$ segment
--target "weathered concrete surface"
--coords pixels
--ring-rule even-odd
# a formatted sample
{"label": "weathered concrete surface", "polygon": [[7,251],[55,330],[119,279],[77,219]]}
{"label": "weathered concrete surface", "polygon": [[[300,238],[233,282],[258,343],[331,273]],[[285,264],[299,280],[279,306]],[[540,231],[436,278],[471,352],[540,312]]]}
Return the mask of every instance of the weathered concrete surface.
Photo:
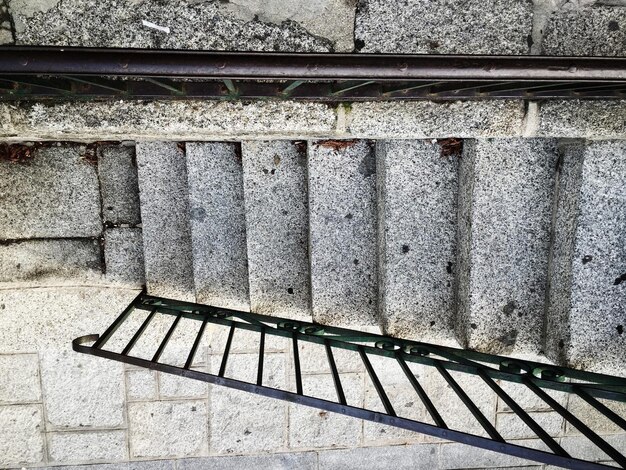
{"label": "weathered concrete surface", "polygon": [[164,401],[137,403],[128,404],[129,431],[131,458],[202,456],[207,454],[208,446],[208,408],[206,400],[187,400],[185,401]]}
{"label": "weathered concrete surface", "polygon": [[533,4],[529,1],[509,0],[495,0],[486,5],[482,0],[471,0],[463,2],[462,7],[452,0],[415,0],[407,2],[388,2],[384,0],[362,0],[358,3],[355,34],[355,47],[361,52],[376,53],[476,54],[527,54],[529,50],[529,37],[531,33]]}
{"label": "weathered concrete surface", "polygon": [[547,55],[580,56],[626,56],[626,10],[622,8],[596,6],[587,8],[571,9],[565,9],[555,12],[547,22],[543,44],[543,52]]}
{"label": "weathered concrete surface", "polygon": [[0,406],[0,465],[8,467],[42,463],[44,459],[44,441],[41,432],[43,428],[43,414],[42,405],[27,405]]}
{"label": "weathered concrete surface", "polygon": [[[46,430],[82,429],[90,427],[119,427],[125,425],[124,410],[124,386],[123,365],[112,361],[104,361],[94,357],[76,353],[68,350],[45,350],[41,353],[41,380],[46,403]],[[70,341],[65,347],[69,349]]]}
{"label": "weathered concrete surface", "polygon": [[626,100],[603,100],[599,101],[593,100],[548,101],[541,102],[539,113],[539,125],[536,136],[547,137],[582,138],[597,139],[601,138],[610,139],[622,139],[626,134]]}
{"label": "weathered concrete surface", "polygon": [[142,229],[130,228],[109,228],[105,229],[104,248],[106,274],[107,281],[118,282],[126,286],[141,287],[145,284],[145,276],[144,255],[142,233]]}
{"label": "weathered concrete surface", "polygon": [[0,377],[3,377],[2,387],[0,387],[0,404],[32,403],[41,401],[41,388],[39,374],[38,356],[34,354],[20,354],[18,355],[0,355]]}
{"label": "weathered concrete surface", "polygon": [[35,150],[31,159],[23,163],[0,161],[0,200],[5,202],[0,205],[0,239],[20,239],[38,237],[89,237],[98,236],[102,229],[100,217],[100,199],[96,167],[91,163],[81,158],[82,150],[78,145],[56,145],[51,147]]}
{"label": "weathered concrete surface", "polygon": [[[26,7],[25,12],[12,8],[16,23],[17,43],[23,45],[46,45],[106,47],[162,48],[171,49],[285,51],[306,52],[328,52],[333,50],[333,42],[342,39],[342,47],[347,48],[345,26],[341,34],[336,26],[349,19],[349,12],[341,12],[342,18],[332,22],[328,19],[320,21],[317,34],[334,31],[333,40],[313,35],[295,21],[310,18],[314,10],[323,11],[324,4],[311,4],[307,10],[294,6],[299,15],[294,13],[293,19],[286,18],[278,24],[268,23],[250,17],[248,21],[235,18],[216,2],[175,1],[153,2],[125,0],[119,1],[109,0],[101,1],[65,0],[52,5],[48,2],[40,9],[48,11],[35,11],[31,5],[36,1],[20,2]],[[169,34],[141,25],[144,19],[160,26],[169,28]],[[332,18],[332,12],[327,12],[324,16]],[[244,8],[237,8],[241,13]]]}
{"label": "weathered concrete surface", "polygon": [[99,242],[93,239],[52,239],[42,240],[23,240],[0,246],[0,283],[26,283],[30,285],[44,285],[58,282],[63,283],[72,282],[76,284],[82,284],[100,281],[102,277],[102,263]]}
{"label": "weathered concrete surface", "polygon": [[306,143],[279,141],[275,142],[243,142],[242,147],[246,229],[251,311],[260,313],[311,320],[310,299],[310,283],[308,241],[308,219],[307,166]]}
{"label": "weathered concrete surface", "polygon": [[293,21],[299,24],[312,34],[326,38],[333,42],[332,51],[337,52],[352,52],[354,47],[353,34],[356,5],[356,0],[291,0],[287,2],[280,0],[235,0],[218,4],[222,10],[232,13],[236,17],[246,21],[254,20],[263,22],[280,24],[286,21]]}
{"label": "weathered concrete surface", "polygon": [[331,141],[312,142],[308,147],[309,161],[309,191],[311,279],[313,317],[316,322],[341,326],[352,325],[374,325],[378,323],[377,313],[376,204],[376,158],[372,141],[346,141],[338,147]]}
{"label": "weathered concrete surface", "polygon": [[246,230],[241,149],[240,144],[224,143],[188,143],[186,147],[191,235],[191,241],[193,253],[193,271],[197,298],[200,303],[245,310],[250,309],[246,240]]}
{"label": "weathered concrete surface", "polygon": [[626,291],[626,199],[623,189],[626,183],[626,144],[622,141],[605,141],[586,144],[575,144],[565,147],[558,195],[550,294],[547,329],[546,348],[554,360],[562,360],[584,369],[600,367],[612,372],[622,370],[626,354]]}
{"label": "weathered concrete surface", "polygon": [[174,142],[139,142],[136,147],[138,168],[143,234],[144,257],[147,286],[150,293],[180,300],[194,300],[193,264],[191,246],[191,232],[189,222],[189,211],[187,177],[184,151]]}
{"label": "weathered concrete surface", "polygon": [[399,101],[354,103],[345,108],[345,135],[357,138],[391,139],[396,138],[401,139],[410,138],[415,139],[457,137],[474,138],[491,137],[513,137],[522,135],[524,112],[523,102],[518,100],[495,100],[493,101],[447,101],[443,102],[419,101],[409,102]]}
{"label": "weathered concrete surface", "polygon": [[102,213],[104,221],[113,224],[136,224],[141,223],[138,181],[134,146],[122,145],[106,145],[99,148],[98,163],[98,170],[102,202]]}
{"label": "weathered concrete surface", "polygon": [[459,230],[459,277],[457,334],[469,347],[498,354],[516,352],[539,352],[542,348],[541,342],[548,263],[552,202],[557,160],[556,142],[548,139],[494,139],[488,140],[466,141],[460,167]]}
{"label": "weathered concrete surface", "polygon": [[111,102],[71,102],[51,104],[27,103],[16,105],[0,105],[0,116],[7,116],[0,122],[1,130],[0,137],[18,136],[19,140],[36,139],[66,140],[71,139],[80,141],[97,140],[141,139],[156,140],[209,140],[258,138],[262,139],[316,137],[334,133],[336,118],[335,109],[325,104],[284,101],[230,102],[210,101],[115,101]]}
{"label": "weathered concrete surface", "polygon": [[125,430],[114,430],[110,431],[74,432],[56,432],[48,434],[48,451],[50,458],[50,462],[76,463],[83,463],[87,461],[104,461],[111,462],[122,461],[128,459],[127,438]]}
{"label": "weathered concrete surface", "polygon": [[456,243],[458,172],[457,156],[442,158],[440,146],[436,143],[412,140],[387,140],[377,142],[376,153],[378,171],[379,263],[379,294],[381,321],[384,330],[390,335],[407,338],[454,342],[453,326],[455,314],[454,288],[456,265]]}

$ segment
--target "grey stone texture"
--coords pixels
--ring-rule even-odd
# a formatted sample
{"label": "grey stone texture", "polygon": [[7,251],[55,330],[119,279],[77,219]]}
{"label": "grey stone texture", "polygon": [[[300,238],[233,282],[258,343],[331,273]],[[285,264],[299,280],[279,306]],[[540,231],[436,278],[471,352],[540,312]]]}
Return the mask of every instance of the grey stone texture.
{"label": "grey stone texture", "polygon": [[[159,373],[159,394],[162,399],[196,398],[208,398],[209,388],[208,384],[204,382],[185,378],[170,374],[163,373]],[[206,371],[202,368],[193,367],[192,370],[199,370],[204,372]]]}
{"label": "grey stone texture", "polygon": [[156,398],[157,392],[157,372],[143,369],[131,370],[126,371],[126,383],[127,397],[129,401],[135,401],[152,400]]}
{"label": "grey stone texture", "polygon": [[128,404],[129,433],[131,454],[133,458],[202,456],[207,454],[208,446],[208,408],[206,400],[188,400],[184,401],[163,401],[132,403]]}
{"label": "grey stone texture", "polygon": [[379,205],[379,232],[378,236],[379,256],[379,307],[383,329],[388,334],[399,337],[434,341],[455,342],[453,328],[455,313],[454,287],[456,268],[456,241],[458,182],[458,166],[457,157],[442,158],[440,146],[432,142],[412,140],[387,140],[377,142],[376,152],[378,169]]}
{"label": "grey stone texture", "polygon": [[[138,290],[90,287],[70,287],[56,288],[18,289],[0,289],[0,354],[31,353],[50,349],[55,350],[69,350],[73,339],[86,334],[92,334],[104,331],[119,314],[138,295]],[[82,356],[95,361],[94,369],[100,370],[100,366],[104,367],[107,361]]]}
{"label": "grey stone texture", "polygon": [[601,138],[610,139],[622,139],[626,133],[626,100],[583,100],[553,101],[549,100],[541,103],[539,114],[539,124],[536,136],[550,137],[581,138],[597,139]]}
{"label": "grey stone texture", "polygon": [[350,470],[359,470],[363,468],[374,470],[384,470],[390,468],[401,470],[428,470],[438,467],[439,448],[436,444],[421,445],[376,447],[326,451],[319,453],[319,470],[343,469]]}
{"label": "grey stone texture", "polygon": [[[528,439],[536,437],[536,433],[529,427],[514,413],[498,413],[496,428],[505,439]],[[545,430],[551,437],[560,437],[564,432],[564,421],[560,414],[554,411],[548,412],[528,412],[529,416]]]}
{"label": "grey stone texture", "polygon": [[[64,350],[51,350],[41,351],[41,380],[46,403],[46,430],[81,429],[92,427],[119,427],[125,425],[124,410],[124,380],[122,364]],[[69,350],[70,340],[66,346]]]}
{"label": "grey stone texture", "polygon": [[366,141],[317,141],[308,146],[309,162],[309,197],[311,278],[313,318],[316,322],[340,326],[353,325],[377,325],[377,271],[376,260],[377,240],[376,231],[377,211],[376,178],[376,158],[372,142]]}
{"label": "grey stone texture", "polygon": [[7,404],[41,402],[41,387],[39,373],[38,356],[35,354],[20,354],[18,355],[0,355],[0,377],[2,377],[3,382],[0,388],[0,405]]}
{"label": "grey stone texture", "polygon": [[241,148],[236,143],[187,143],[186,151],[188,178],[189,203],[193,257],[193,272],[196,289],[196,295],[199,302],[224,307],[247,310],[250,308],[246,240],[246,229]]}
{"label": "grey stone texture", "polygon": [[177,470],[177,460],[140,460],[142,461],[137,461],[114,463],[106,463],[83,465],[60,466],[48,467],[57,470]]}
{"label": "grey stone texture", "polygon": [[[619,427],[616,423],[607,419],[593,407],[575,394],[569,397],[567,406],[568,410],[576,416],[591,429],[599,435],[618,434],[623,433],[623,429]],[[626,403],[617,401],[600,399],[601,402],[620,416],[625,416],[626,412]],[[568,422],[566,425],[566,435],[579,435],[582,433],[577,428]]]}
{"label": "grey stone texture", "polygon": [[270,142],[249,142],[242,143],[246,230],[251,311],[255,312],[311,321],[308,222],[307,166],[306,143],[282,141]]}
{"label": "grey stone texture", "polygon": [[294,469],[309,470],[318,470],[317,460],[318,460],[316,452],[291,453],[283,453],[263,454],[251,456],[242,455],[240,456],[222,456],[191,459],[182,459],[177,462],[177,466],[178,470],[202,470],[208,468],[212,470],[236,470],[252,468],[266,468],[274,470],[290,470]]}
{"label": "grey stone texture", "polygon": [[549,252],[552,203],[557,161],[556,141],[546,139],[486,139],[465,142],[464,154],[460,164],[458,310],[457,333],[466,346],[484,351],[508,354],[514,351],[536,353],[542,349],[542,336]]}
{"label": "grey stone texture", "polygon": [[[466,469],[469,461],[473,468],[477,469],[519,467],[523,467],[532,466],[535,462],[475,447],[471,447],[464,444],[456,443],[446,443],[441,445],[440,452],[439,469],[444,470]],[[537,447],[541,445],[539,439],[525,440],[513,441],[513,443],[530,447]]]}
{"label": "grey stone texture", "polygon": [[40,239],[36,240],[21,240],[0,246],[0,283],[25,283],[38,285],[72,281],[79,284],[100,280],[102,276],[102,264],[99,241],[94,239]]}
{"label": "grey stone texture", "polygon": [[104,235],[104,250],[106,274],[107,280],[121,283],[128,286],[140,287],[145,284],[145,271],[142,229],[136,228],[106,228]]}
{"label": "grey stone texture", "polygon": [[562,360],[581,368],[595,367],[613,371],[622,367],[626,356],[626,336],[623,332],[626,324],[626,236],[626,199],[623,189],[626,182],[626,144],[622,141],[604,141],[585,144],[573,143],[564,147],[563,163],[559,179],[553,254],[550,277],[551,283],[547,324],[546,348],[553,360]]}
{"label": "grey stone texture", "polygon": [[554,13],[547,22],[542,44],[544,54],[549,55],[578,56],[626,56],[626,9],[607,6],[594,6],[589,8],[571,9],[563,9]]}
{"label": "grey stone texture", "polygon": [[4,467],[30,465],[42,463],[45,457],[43,434],[43,415],[42,406],[37,404],[26,405],[0,406],[0,466]]}
{"label": "grey stone texture", "polygon": [[471,0],[463,2],[462,6],[451,0],[417,0],[390,3],[384,0],[362,0],[358,3],[355,33],[355,46],[360,52],[377,53],[472,54],[501,54],[516,55],[527,54],[529,50],[529,37],[532,27],[532,14],[533,6],[530,1],[506,0],[495,0],[486,5],[482,0]]}
{"label": "grey stone texture", "polygon": [[120,101],[106,102],[61,102],[44,106],[40,103],[25,103],[17,105],[0,105],[0,137],[18,137],[22,140],[33,139],[81,140],[117,140],[121,139],[176,140],[186,141],[254,138],[263,139],[317,137],[335,133],[336,110],[327,104],[286,101],[198,101]]}
{"label": "grey stone texture", "polygon": [[524,112],[524,103],[519,100],[495,100],[491,101],[445,101],[441,102],[423,101],[413,101],[361,102],[353,103],[345,108],[345,134],[354,138],[397,139],[445,138],[450,137],[480,138],[487,137],[513,137],[522,135]]}
{"label": "grey stone texture", "polygon": [[86,461],[104,461],[111,462],[120,461],[128,459],[127,438],[125,430],[113,430],[111,431],[71,432],[56,432],[48,434],[48,451],[51,462],[57,462],[70,463],[74,462],[83,463]]}
{"label": "grey stone texture", "polygon": [[[279,24],[261,21],[257,18],[241,19],[236,18],[217,3],[188,1],[182,2],[167,1],[158,3],[127,0],[115,2],[111,0],[99,1],[65,0],[48,9],[28,16],[16,10],[17,43],[23,45],[46,45],[104,47],[162,48],[171,49],[324,52],[333,51],[333,41],[312,34],[296,22],[299,18],[296,14],[295,21],[287,18]],[[170,33],[165,33],[142,25],[142,20],[148,20],[160,26],[170,28]],[[324,32],[333,31],[329,24]],[[325,16],[333,18],[328,11]]]}
{"label": "grey stone texture", "polygon": [[16,163],[4,160],[0,162],[0,200],[7,201],[0,206],[0,239],[20,239],[38,237],[94,237],[99,235],[102,229],[100,217],[100,201],[97,174],[95,165],[81,158],[81,146],[60,144],[45,147],[33,151],[32,158],[23,163]]}
{"label": "grey stone texture", "polygon": [[187,178],[184,151],[174,142],[138,142],[136,148],[138,168],[143,235],[144,258],[147,287],[149,292],[155,295],[182,300],[195,300],[194,288]]}
{"label": "grey stone texture", "polygon": [[103,145],[98,150],[98,170],[102,202],[103,221],[116,225],[121,224],[129,224],[134,225],[141,222],[138,181],[134,145]]}

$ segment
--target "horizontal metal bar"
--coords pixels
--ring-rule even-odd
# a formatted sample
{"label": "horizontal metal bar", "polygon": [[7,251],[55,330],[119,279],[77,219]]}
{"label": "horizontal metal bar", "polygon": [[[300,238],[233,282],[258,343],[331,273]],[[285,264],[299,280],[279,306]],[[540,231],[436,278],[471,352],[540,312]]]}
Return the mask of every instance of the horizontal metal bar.
{"label": "horizontal metal bar", "polygon": [[97,340],[99,335],[88,335],[74,339],[72,344],[74,351],[101,357],[138,366],[248,392],[293,403],[312,407],[408,430],[481,448],[547,464],[561,466],[576,470],[604,470],[616,468],[611,466],[577,459],[564,457],[540,450],[504,442],[500,442],[487,438],[449,429],[443,429],[433,425],[356,407],[308,396],[304,396],[291,392],[245,382],[161,363],[154,363],[144,359],[130,356],[125,356],[109,351],[88,346],[86,344]]}
{"label": "horizontal metal bar", "polygon": [[616,57],[483,56],[477,55],[409,55],[266,53],[89,48],[9,46],[0,48],[0,73],[37,74],[60,74],[76,76],[95,75],[125,76],[176,77],[282,79],[402,80],[434,80],[445,79],[510,81],[541,80],[596,81],[626,80],[626,58]]}

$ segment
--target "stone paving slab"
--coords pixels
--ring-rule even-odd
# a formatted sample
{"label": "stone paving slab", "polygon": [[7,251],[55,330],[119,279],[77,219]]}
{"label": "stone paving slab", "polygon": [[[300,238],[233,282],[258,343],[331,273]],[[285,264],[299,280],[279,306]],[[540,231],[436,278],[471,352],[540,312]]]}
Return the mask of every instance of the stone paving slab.
{"label": "stone paving slab", "polygon": [[222,456],[191,459],[182,459],[177,461],[177,468],[180,470],[203,470],[209,468],[212,470],[236,470],[252,468],[265,468],[275,470],[289,470],[293,469],[306,470],[318,470],[317,462],[318,458],[316,452],[305,452],[301,453],[282,453],[264,454],[249,456],[245,455],[237,456]]}
{"label": "stone paving slab", "polygon": [[580,56],[626,56],[626,9],[607,6],[593,6],[593,7],[574,9],[561,9],[552,14],[547,23],[543,39],[543,51],[545,55]]}
{"label": "stone paving slab", "polygon": [[95,237],[100,235],[102,228],[100,217],[100,198],[96,166],[81,157],[82,152],[81,145],[57,145],[33,151],[33,157],[23,164],[0,160],[0,200],[7,201],[0,206],[0,239],[50,238],[61,237]]}
{"label": "stone paving slab", "polygon": [[0,355],[0,375],[3,379],[2,387],[0,387],[0,404],[30,403],[41,401],[41,386],[39,374],[39,369],[38,356],[35,354],[21,354],[17,355]]}
{"label": "stone paving slab", "polygon": [[553,101],[549,100],[541,103],[539,111],[539,122],[536,135],[542,137],[584,138],[593,139],[622,139],[626,133],[626,100],[585,100]]}
{"label": "stone paving slab", "polygon": [[134,225],[141,222],[137,169],[134,145],[105,145],[99,148],[98,161],[98,170],[102,201],[102,212],[104,221],[113,224],[129,224]]}
{"label": "stone paving slab", "polygon": [[377,245],[376,158],[372,141],[346,141],[335,149],[333,141],[310,142],[309,149],[309,197],[311,277],[313,320],[317,322],[336,326],[361,325],[376,325],[378,321],[377,312],[377,276],[376,255]]}
{"label": "stone paving slab", "polygon": [[147,288],[151,294],[181,300],[194,301],[193,265],[191,247],[191,233],[189,219],[188,186],[184,151],[174,142],[139,142],[136,147],[138,168],[141,208],[143,224],[143,245]]}
{"label": "stone paving slab", "polygon": [[0,467],[17,467],[42,463],[45,457],[43,434],[43,413],[42,406],[38,404],[26,405],[0,406]]}
{"label": "stone paving slab", "polygon": [[[217,3],[209,2],[138,2],[130,0],[117,1],[109,0],[95,2],[87,8],[82,0],[68,0],[54,4],[28,15],[15,10],[17,45],[53,45],[68,46],[185,49],[206,50],[242,50],[313,52],[327,52],[333,49],[333,41],[310,33],[296,21],[278,20],[277,24],[261,21],[257,15],[246,19],[236,18]],[[143,19],[168,29],[164,32],[141,25]],[[332,16],[327,13],[325,23],[332,22]]]}
{"label": "stone paving slab", "polygon": [[80,284],[102,280],[102,264],[99,241],[94,239],[40,239],[38,240],[24,240],[0,246],[0,283],[12,284],[18,282],[36,285],[43,285],[58,282],[74,282]]}
{"label": "stone paving slab", "polygon": [[[520,100],[493,100],[491,101],[445,101],[441,102],[419,101],[356,102],[345,107],[345,135],[355,138],[388,139],[411,139],[456,137],[461,138],[512,137],[523,135],[524,103]],[[338,126],[338,132],[344,131]]]}
{"label": "stone paving slab", "polygon": [[48,440],[48,451],[51,463],[57,462],[68,463],[76,462],[83,463],[86,461],[106,461],[110,462],[126,460],[128,456],[127,435],[125,430],[115,430],[111,431],[71,432],[55,432],[47,434]]}
{"label": "stone paving slab", "polygon": [[376,53],[465,54],[490,54],[523,55],[530,51],[529,37],[532,27],[533,6],[531,2],[514,0],[494,0],[486,6],[483,0],[468,0],[461,5],[449,0],[418,0],[390,3],[384,0],[363,0],[358,3],[355,32],[355,47],[361,52]]}
{"label": "stone paving slab", "polygon": [[243,142],[242,146],[246,228],[251,311],[259,313],[282,316],[311,321],[309,259],[307,169],[306,142],[277,141],[273,142]]}
{"label": "stone paving slab", "polygon": [[184,401],[163,401],[136,403],[129,403],[128,408],[129,430],[131,457],[136,458],[192,457],[206,455],[208,450],[208,406],[206,400],[186,400]]}
{"label": "stone paving slab", "polygon": [[198,302],[242,310],[250,309],[244,197],[242,160],[240,144],[224,143],[187,143],[186,147],[191,233],[191,245],[193,253],[193,274]]}
{"label": "stone paving slab", "polygon": [[125,425],[124,406],[125,398],[123,364],[65,350],[45,350],[40,352],[41,358],[41,374],[42,386],[46,404],[46,430],[82,429],[90,427],[120,427]]}
{"label": "stone paving slab", "polygon": [[377,153],[379,197],[379,283],[380,313],[384,330],[390,335],[410,339],[423,339],[456,343],[453,326],[455,314],[455,302],[453,286],[456,269],[456,243],[458,175],[457,157],[441,158],[441,147],[436,143],[413,140],[388,140],[377,142]]}
{"label": "stone paving slab", "polygon": [[438,468],[439,446],[435,444],[420,444],[422,445],[376,447],[326,451],[319,453],[319,470],[330,470],[339,468],[347,470],[359,470],[363,468],[374,470],[384,470],[390,468],[401,470],[427,470]]}
{"label": "stone paving slab", "polygon": [[488,140],[466,141],[460,169],[459,250],[459,282],[457,331],[460,338],[465,337],[469,347],[497,354],[509,354],[513,351],[539,352],[542,348],[542,329],[548,264],[553,191],[555,179],[557,158],[556,141],[540,139],[494,139]]}
{"label": "stone paving slab", "polygon": [[145,283],[145,270],[142,229],[134,228],[106,228],[104,236],[104,250],[106,273],[107,280],[114,282],[118,282],[129,287],[142,287]]}

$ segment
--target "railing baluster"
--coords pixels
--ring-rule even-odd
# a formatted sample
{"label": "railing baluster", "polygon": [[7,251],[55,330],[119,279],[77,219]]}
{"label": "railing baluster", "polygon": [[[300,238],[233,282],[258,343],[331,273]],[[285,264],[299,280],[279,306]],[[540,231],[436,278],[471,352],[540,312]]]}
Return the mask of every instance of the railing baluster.
{"label": "railing baluster", "polygon": [[523,378],[523,383],[553,409],[558,412],[561,416],[575,427],[594,444],[622,467],[626,468],[626,458],[612,446],[604,440],[575,416],[555,400],[543,390],[527,378]]}
{"label": "railing baluster", "polygon": [[96,349],[100,349],[110,338],[127,318],[134,309],[136,304],[143,295],[143,291],[135,298],[131,304],[124,309],[124,310],[117,318],[98,339],[93,345],[92,347]]}
{"label": "railing baluster", "polygon": [[483,370],[479,370],[478,373],[483,380],[517,415],[555,454],[565,457],[569,457],[569,455],[533,418],[528,415],[525,410],[498,385]]}
{"label": "railing baluster", "polygon": [[359,344],[358,350],[362,360],[378,394],[381,401],[382,402],[387,414],[391,416],[397,416],[390,402],[378,377],[371,364],[363,347]]}
{"label": "railing baluster", "polygon": [[182,317],[182,313],[179,313],[176,317],[157,350],[152,359],[152,362],[157,362],[162,354],[174,331],[179,322]]}
{"label": "railing baluster", "polygon": [[303,391],[299,353],[297,337],[298,333],[294,331],[292,334],[292,339],[294,360],[295,372],[296,384],[296,388],[297,394],[302,395]]}
{"label": "railing baluster", "polygon": [[228,356],[230,351],[232,341],[236,326],[234,322],[231,326],[228,337],[225,347],[219,373],[218,372],[219,377],[224,377],[225,372],[227,363]]}
{"label": "railing baluster", "polygon": [[611,420],[617,425],[626,431],[626,420],[617,414],[601,402],[594,398],[581,388],[577,386],[574,386],[574,391],[579,397],[585,401],[599,412]]}
{"label": "railing baluster", "polygon": [[408,379],[418,395],[437,426],[446,429],[448,429],[447,425],[419,382],[399,353],[396,353],[396,358]]}
{"label": "railing baluster", "polygon": [[188,370],[191,366],[198,347],[204,332],[208,319],[208,314],[205,314],[202,322],[191,350],[185,363],[184,368]]}
{"label": "railing baluster", "polygon": [[139,328],[128,343],[123,350],[121,354],[126,356],[134,346],[149,324],[151,322],[157,311],[157,308],[153,308],[148,315],[144,320]]}
{"label": "railing baluster", "polygon": [[501,435],[474,403],[449,373],[441,364],[438,360],[435,360],[435,366],[439,372],[457,395],[477,420],[492,439],[501,442],[505,442]]}
{"label": "railing baluster", "polygon": [[257,377],[257,385],[260,386],[262,385],[263,372],[264,360],[265,338],[265,327],[261,327],[261,334],[259,346],[259,357]]}
{"label": "railing baluster", "polygon": [[324,342],[328,361],[330,366],[337,395],[338,395],[339,402],[343,405],[347,404],[345,396],[338,371],[334,358],[333,354],[332,349],[327,339]]}

